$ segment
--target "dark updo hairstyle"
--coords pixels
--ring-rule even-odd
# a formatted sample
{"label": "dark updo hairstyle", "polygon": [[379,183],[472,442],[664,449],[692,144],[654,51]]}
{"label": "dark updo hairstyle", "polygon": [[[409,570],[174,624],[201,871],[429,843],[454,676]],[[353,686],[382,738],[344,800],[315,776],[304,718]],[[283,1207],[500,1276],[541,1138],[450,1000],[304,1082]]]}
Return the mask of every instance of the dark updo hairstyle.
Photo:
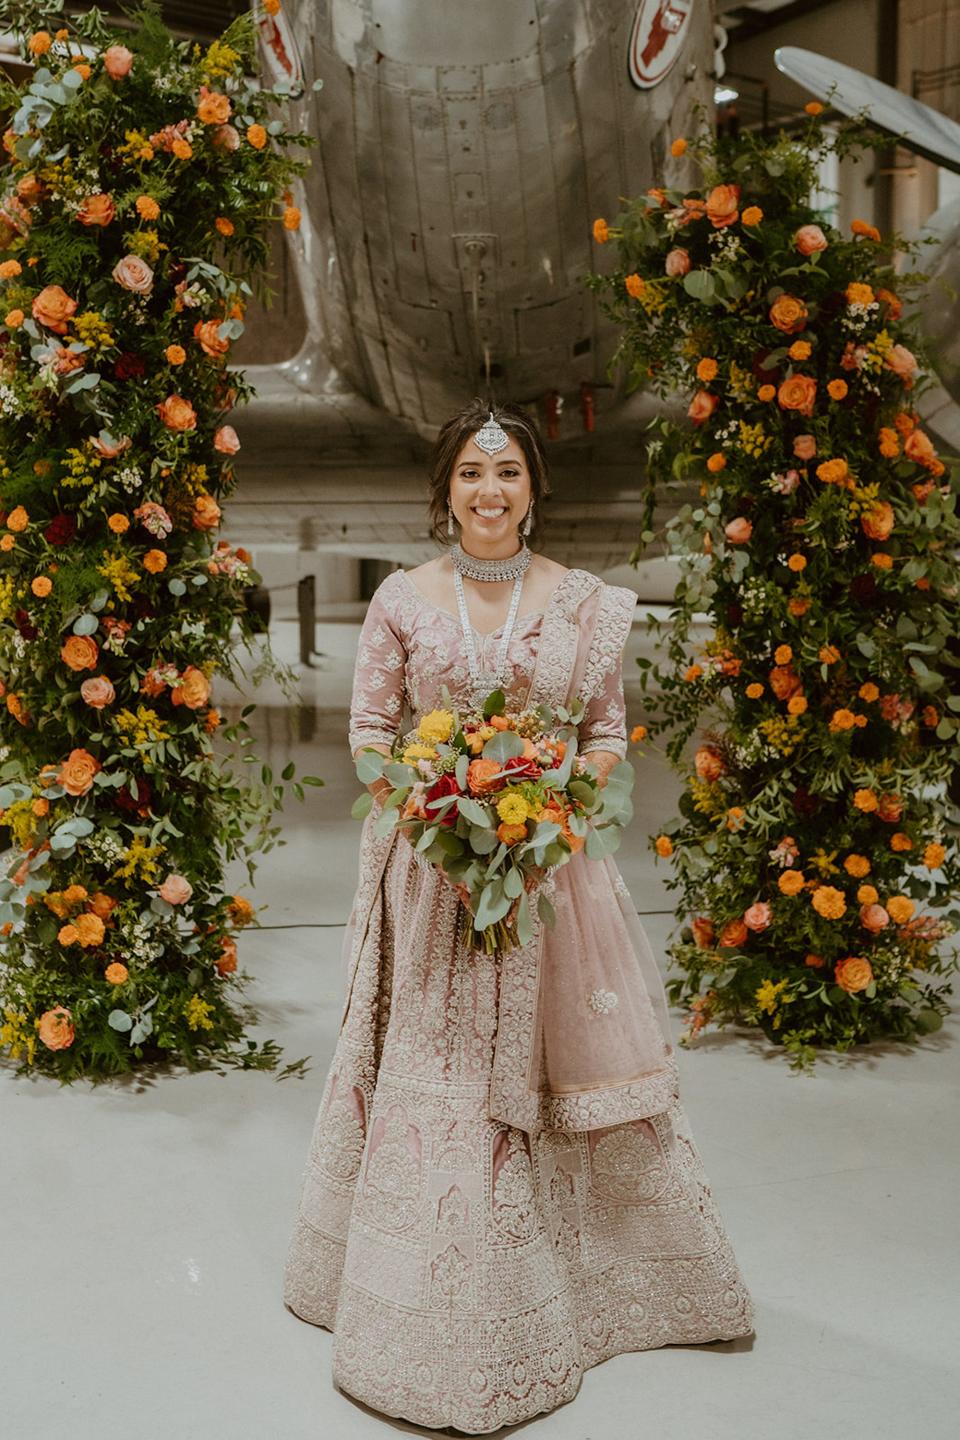
{"label": "dark updo hairstyle", "polygon": [[498,422],[510,437],[517,441],[524,455],[531,483],[531,496],[534,507],[533,524],[529,542],[536,542],[539,537],[543,517],[542,502],[550,492],[548,466],[541,437],[536,422],[521,406],[514,404],[496,405],[476,398],[443,425],[436,442],[430,476],[429,516],[432,536],[442,545],[452,543],[447,531],[449,489],[456,461],[463,447],[488,419],[492,408],[494,420]]}

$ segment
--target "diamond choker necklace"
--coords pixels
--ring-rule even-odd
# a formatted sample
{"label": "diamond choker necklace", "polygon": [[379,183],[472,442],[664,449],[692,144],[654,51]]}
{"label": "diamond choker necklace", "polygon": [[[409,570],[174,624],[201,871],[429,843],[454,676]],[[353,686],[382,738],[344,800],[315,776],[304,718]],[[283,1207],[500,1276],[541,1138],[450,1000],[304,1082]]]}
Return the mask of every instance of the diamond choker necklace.
{"label": "diamond choker necklace", "polygon": [[532,562],[533,554],[524,541],[516,554],[503,558],[485,559],[471,555],[464,551],[458,541],[450,550],[451,557],[455,572],[459,575],[478,581],[497,582],[521,579]]}

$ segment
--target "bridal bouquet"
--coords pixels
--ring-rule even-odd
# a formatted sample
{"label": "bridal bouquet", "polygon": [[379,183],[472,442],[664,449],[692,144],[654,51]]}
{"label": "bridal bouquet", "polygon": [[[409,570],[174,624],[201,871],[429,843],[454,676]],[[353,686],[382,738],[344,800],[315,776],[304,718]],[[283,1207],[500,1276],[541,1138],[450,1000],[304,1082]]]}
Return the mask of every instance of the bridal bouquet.
{"label": "bridal bouquet", "polygon": [[[382,836],[399,826],[427,862],[439,867],[464,898],[463,940],[490,955],[527,943],[533,933],[529,892],[581,849],[597,860],[618,849],[621,829],[632,816],[633,767],[626,760],[612,768],[604,788],[577,749],[577,725],[584,709],[578,701],[570,708],[539,707],[519,713],[507,712],[503,691],[490,693],[480,711],[462,714],[452,705],[426,714],[415,729],[396,741],[389,757],[367,748],[356,757],[357,776],[365,785],[383,777],[391,787],[373,827]],[[538,914],[545,923],[553,923],[553,909],[542,890],[538,897]],[[356,801],[352,814],[361,819],[372,807],[373,797],[367,792]]]}

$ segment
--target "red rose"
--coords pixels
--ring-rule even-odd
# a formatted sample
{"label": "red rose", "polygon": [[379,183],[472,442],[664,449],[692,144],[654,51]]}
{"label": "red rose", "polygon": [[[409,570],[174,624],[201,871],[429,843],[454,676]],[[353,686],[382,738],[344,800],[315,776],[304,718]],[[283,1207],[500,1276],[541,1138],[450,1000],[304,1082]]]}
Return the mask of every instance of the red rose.
{"label": "red rose", "polygon": [[453,826],[458,816],[458,804],[454,803],[441,816],[437,817],[436,811],[431,809],[431,802],[440,800],[450,795],[457,795],[461,793],[454,774],[446,773],[440,776],[426,793],[424,803],[429,817],[444,826]]}
{"label": "red rose", "polygon": [[138,794],[135,800],[127,784],[122,786],[116,792],[116,803],[123,810],[129,813],[146,814],[150,807],[152,800],[152,786],[146,777],[137,775],[136,780]]}
{"label": "red rose", "polygon": [[76,520],[72,514],[60,513],[54,517],[44,530],[44,536],[51,545],[58,546],[65,546],[72,541],[76,533]]}
{"label": "red rose", "polygon": [[146,361],[140,356],[131,352],[124,352],[119,356],[114,365],[114,375],[116,379],[123,381],[142,377],[146,372]]}
{"label": "red rose", "polygon": [[509,772],[509,780],[516,781],[522,779],[529,779],[534,780],[540,777],[543,772],[541,766],[534,760],[521,756],[517,756],[505,761],[501,767],[502,771]]}

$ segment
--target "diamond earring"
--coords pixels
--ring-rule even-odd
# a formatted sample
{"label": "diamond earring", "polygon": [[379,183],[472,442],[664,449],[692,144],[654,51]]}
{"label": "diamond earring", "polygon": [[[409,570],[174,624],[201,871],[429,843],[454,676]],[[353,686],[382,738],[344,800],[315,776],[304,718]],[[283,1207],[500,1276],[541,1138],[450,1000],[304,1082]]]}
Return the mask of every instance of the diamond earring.
{"label": "diamond earring", "polygon": [[530,535],[532,528],[534,507],[532,501],[523,524],[521,532],[525,538]]}
{"label": "diamond earring", "polygon": [[453,537],[455,534],[454,518],[452,506],[448,500],[447,511],[448,509],[447,533],[449,537]]}

